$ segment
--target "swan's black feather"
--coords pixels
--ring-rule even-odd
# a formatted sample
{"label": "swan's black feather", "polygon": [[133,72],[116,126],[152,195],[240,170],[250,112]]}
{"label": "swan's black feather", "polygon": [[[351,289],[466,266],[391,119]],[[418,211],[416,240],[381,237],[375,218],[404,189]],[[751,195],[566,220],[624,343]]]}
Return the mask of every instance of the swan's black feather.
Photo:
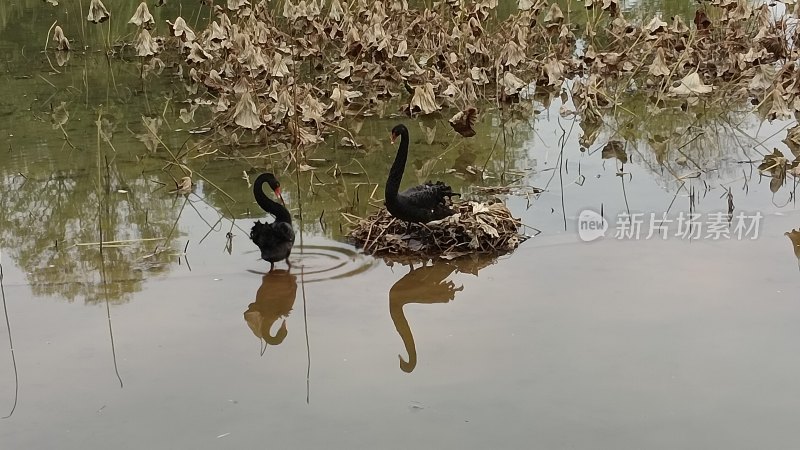
{"label": "swan's black feather", "polygon": [[251,230],[250,234],[250,238],[260,249],[262,259],[272,263],[286,259],[290,256],[293,246],[295,238],[294,231],[290,223],[283,222],[263,223],[256,221]]}
{"label": "swan's black feather", "polygon": [[447,206],[447,202],[454,196],[461,196],[457,193],[453,193],[452,188],[440,181],[433,183],[429,181],[424,184],[409,188],[397,195],[403,197],[411,204],[422,209],[431,209],[435,208],[439,205],[443,205]]}
{"label": "swan's black feather", "polygon": [[426,223],[435,220],[439,220],[444,218],[453,214],[454,212],[450,207],[452,197],[461,195],[452,192],[452,188],[440,181],[435,183],[430,182],[420,185],[412,187],[398,194],[398,199],[399,208],[391,208],[390,211],[395,217],[412,222],[421,222]]}

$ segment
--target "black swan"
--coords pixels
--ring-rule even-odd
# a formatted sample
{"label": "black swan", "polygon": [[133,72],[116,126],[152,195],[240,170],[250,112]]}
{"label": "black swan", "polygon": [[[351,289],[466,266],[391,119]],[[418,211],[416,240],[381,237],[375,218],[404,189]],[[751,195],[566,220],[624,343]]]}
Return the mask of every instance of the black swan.
{"label": "black swan", "polygon": [[447,199],[461,195],[452,192],[452,188],[440,181],[435,183],[428,182],[424,184],[412,187],[402,192],[398,193],[408,155],[409,137],[408,129],[400,123],[391,130],[392,144],[399,135],[401,141],[394,162],[390,170],[385,189],[385,201],[387,209],[395,218],[408,222],[424,223],[442,219],[455,213],[448,205]]}
{"label": "black swan", "polygon": [[[261,252],[261,258],[271,263],[270,270],[274,269],[274,263],[286,259],[288,265],[290,265],[288,260],[294,243],[295,237],[290,213],[286,208],[281,193],[280,184],[272,173],[264,173],[258,176],[253,186],[254,197],[259,206],[267,212],[275,216],[275,221],[271,223],[262,223],[257,220],[250,231],[250,238],[259,248]],[[274,202],[264,194],[263,183],[267,183],[281,201],[281,203]]]}

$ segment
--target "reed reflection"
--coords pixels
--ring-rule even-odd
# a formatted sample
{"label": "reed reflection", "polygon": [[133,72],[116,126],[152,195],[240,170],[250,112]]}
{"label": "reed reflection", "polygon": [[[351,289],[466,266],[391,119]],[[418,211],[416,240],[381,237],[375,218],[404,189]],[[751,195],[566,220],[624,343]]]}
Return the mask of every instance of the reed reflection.
{"label": "reed reflection", "polygon": [[785,234],[791,241],[793,249],[795,255],[798,260],[798,267],[800,270],[800,229],[795,229],[790,231],[785,233]]}
{"label": "reed reflection", "polygon": [[409,359],[404,359],[402,355],[398,355],[401,370],[407,373],[411,373],[417,365],[417,351],[412,331],[402,308],[407,304],[424,304],[447,303],[454,300],[456,293],[463,290],[463,285],[457,286],[453,281],[448,279],[455,271],[477,275],[479,270],[493,263],[497,260],[473,260],[468,259],[459,261],[434,261],[428,265],[424,264],[419,267],[410,266],[409,272],[397,281],[389,291],[389,303],[390,315],[397,331],[402,340]]}
{"label": "reed reflection", "polygon": [[[276,269],[264,275],[260,286],[256,294],[255,302],[249,304],[248,308],[244,315],[244,319],[254,335],[265,343],[261,351],[262,356],[268,345],[279,345],[284,341],[288,333],[286,319],[292,310],[296,298],[297,288],[297,275],[290,274],[288,270],[280,270]],[[283,319],[280,326],[276,332],[272,334],[272,327],[279,319]]]}

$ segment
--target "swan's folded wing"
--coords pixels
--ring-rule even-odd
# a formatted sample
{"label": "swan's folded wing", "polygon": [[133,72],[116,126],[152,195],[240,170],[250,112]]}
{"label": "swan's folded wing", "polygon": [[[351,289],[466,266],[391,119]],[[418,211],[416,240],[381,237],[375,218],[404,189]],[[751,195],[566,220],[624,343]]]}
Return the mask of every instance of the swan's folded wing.
{"label": "swan's folded wing", "polygon": [[290,224],[284,222],[262,223],[258,220],[253,226],[251,230],[250,237],[255,244],[261,248],[272,247],[288,242],[294,243],[295,237],[294,230]]}
{"label": "swan's folded wing", "polygon": [[409,205],[420,208],[429,209],[435,208],[436,206],[445,203],[444,199],[459,194],[454,194],[451,187],[442,182],[432,183],[429,182],[424,184],[412,187],[402,192],[400,196],[404,198]]}
{"label": "swan's folded wing", "polygon": [[273,224],[273,231],[277,237],[286,242],[294,242],[295,238],[295,234],[292,225],[288,223],[284,222],[277,222]]}

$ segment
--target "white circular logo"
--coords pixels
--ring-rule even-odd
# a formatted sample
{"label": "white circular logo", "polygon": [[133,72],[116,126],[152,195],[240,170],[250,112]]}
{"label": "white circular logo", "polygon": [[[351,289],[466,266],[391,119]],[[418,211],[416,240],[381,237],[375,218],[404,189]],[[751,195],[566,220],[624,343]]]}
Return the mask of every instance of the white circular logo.
{"label": "white circular logo", "polygon": [[579,237],[582,241],[587,242],[593,241],[604,236],[608,228],[608,223],[601,215],[594,211],[590,210],[582,210],[578,218],[578,231]]}

